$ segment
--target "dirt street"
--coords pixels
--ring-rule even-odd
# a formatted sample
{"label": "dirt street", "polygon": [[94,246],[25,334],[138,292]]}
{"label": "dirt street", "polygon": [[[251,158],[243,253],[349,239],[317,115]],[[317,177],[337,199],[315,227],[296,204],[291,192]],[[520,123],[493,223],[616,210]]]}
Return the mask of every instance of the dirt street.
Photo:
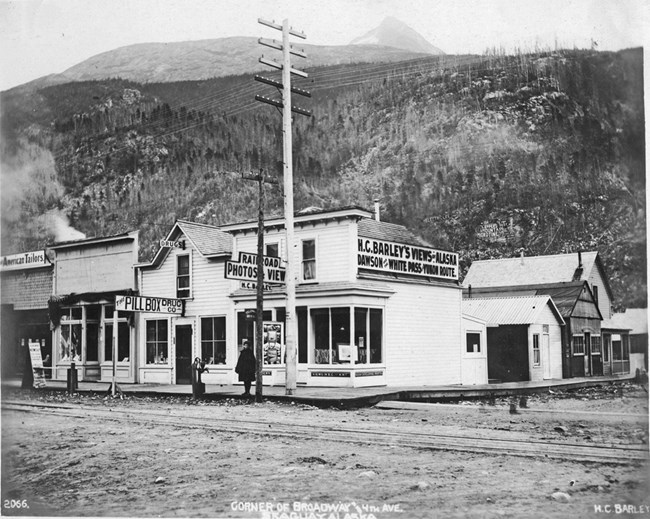
{"label": "dirt street", "polygon": [[[353,438],[356,431],[394,431],[422,435],[470,436],[591,446],[614,445],[648,449],[648,394],[637,385],[623,384],[600,389],[550,393],[528,397],[527,408],[516,414],[509,414],[509,400],[424,406],[413,409],[368,408],[357,410],[320,409],[310,406],[268,402],[257,404],[236,398],[218,402],[195,401],[190,398],[139,398],[111,399],[100,393],[66,396],[63,392],[4,390],[1,400],[64,406],[70,417],[49,408],[43,414],[2,408],[2,515],[48,516],[318,518],[487,518],[491,517],[582,518],[650,514],[650,491],[647,462],[615,463],[579,462],[556,458],[409,447],[396,442],[380,445]],[[165,415],[176,422],[154,423],[149,418],[154,411]],[[333,441],[327,431],[351,435],[344,441]],[[240,419],[251,429],[241,432],[230,427]],[[217,426],[192,427],[198,418]],[[294,425],[295,435],[279,434],[281,429]],[[311,425],[317,435],[300,432],[303,425]]]}

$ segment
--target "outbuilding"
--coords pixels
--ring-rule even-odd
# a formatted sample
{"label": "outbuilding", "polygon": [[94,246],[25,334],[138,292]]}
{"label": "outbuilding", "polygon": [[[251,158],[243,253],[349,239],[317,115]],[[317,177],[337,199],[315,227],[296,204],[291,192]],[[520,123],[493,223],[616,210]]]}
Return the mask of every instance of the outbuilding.
{"label": "outbuilding", "polygon": [[503,382],[536,381],[562,378],[562,327],[566,324],[550,296],[537,296],[481,298],[464,299],[463,304],[463,313],[487,323],[487,374],[489,382]]}

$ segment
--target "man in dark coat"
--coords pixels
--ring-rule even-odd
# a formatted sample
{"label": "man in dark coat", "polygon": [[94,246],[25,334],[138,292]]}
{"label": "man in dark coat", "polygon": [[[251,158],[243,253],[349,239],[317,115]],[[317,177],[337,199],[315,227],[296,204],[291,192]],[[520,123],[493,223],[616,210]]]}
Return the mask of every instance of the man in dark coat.
{"label": "man in dark coat", "polygon": [[256,377],[256,360],[248,341],[245,340],[243,344],[245,348],[241,351],[235,370],[239,377],[239,381],[244,382],[245,391],[243,394],[246,396],[250,396],[250,390],[252,381],[254,381]]}

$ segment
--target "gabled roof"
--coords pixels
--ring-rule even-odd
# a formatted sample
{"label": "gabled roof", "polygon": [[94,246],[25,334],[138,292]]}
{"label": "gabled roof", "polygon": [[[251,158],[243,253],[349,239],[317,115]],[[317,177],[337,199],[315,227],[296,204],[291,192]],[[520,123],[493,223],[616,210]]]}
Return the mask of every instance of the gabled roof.
{"label": "gabled roof", "polygon": [[[475,288],[464,287],[464,297],[469,299],[480,298],[516,297],[529,296],[550,296],[559,313],[566,319],[571,318],[580,300],[584,289],[587,298],[588,310],[584,304],[580,306],[579,311],[587,314],[579,316],[597,319],[603,318],[596,304],[591,291],[586,280],[565,283],[551,283],[535,285],[508,286]],[[522,296],[514,295],[522,292]]]}
{"label": "gabled roof", "polygon": [[358,223],[358,236],[374,239],[411,245],[430,247],[430,245],[422,239],[417,236],[402,225],[381,221],[370,218],[362,218]]}
{"label": "gabled roof", "polygon": [[502,297],[488,298],[464,299],[462,303],[462,312],[470,316],[476,317],[490,324],[509,325],[526,325],[539,323],[539,317],[547,304],[556,316],[558,323],[565,324],[564,320],[558,310],[550,296],[544,295],[542,296]]}
{"label": "gabled roof", "polygon": [[614,313],[611,319],[605,320],[601,323],[601,328],[614,329],[625,329],[630,330],[630,334],[648,334],[648,312],[647,308],[636,308],[634,309],[627,309],[621,313]]}
{"label": "gabled roof", "polygon": [[[218,228],[214,226],[181,220],[177,220],[168,234],[166,238],[167,241],[176,241],[182,234],[186,238],[201,255],[207,258],[232,255],[232,236]],[[150,263],[140,264],[139,267],[159,266],[168,254],[170,249],[166,247],[161,247],[156,254]]]}
{"label": "gabled roof", "polygon": [[599,270],[609,296],[613,298],[612,292],[601,261],[597,251],[578,253],[538,256],[508,258],[474,261],[463,281],[463,286],[482,287],[492,287],[530,285],[573,282],[587,280],[595,267]]}

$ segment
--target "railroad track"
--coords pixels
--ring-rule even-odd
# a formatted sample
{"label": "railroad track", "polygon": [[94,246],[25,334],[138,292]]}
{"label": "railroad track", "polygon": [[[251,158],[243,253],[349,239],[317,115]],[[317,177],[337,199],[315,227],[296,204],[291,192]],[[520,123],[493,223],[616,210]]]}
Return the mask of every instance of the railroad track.
{"label": "railroad track", "polygon": [[647,462],[649,458],[648,446],[624,445],[590,445],[529,439],[495,438],[496,431],[490,431],[490,436],[469,432],[461,435],[424,432],[404,431],[395,426],[390,427],[382,423],[380,429],[373,429],[370,425],[362,427],[344,424],[333,426],[316,425],[285,421],[278,417],[272,423],[243,417],[239,418],[209,417],[183,412],[175,414],[160,410],[105,408],[16,401],[6,401],[1,404],[4,411],[57,415],[87,420],[89,418],[120,423],[165,426],[170,427],[207,430],[226,433],[239,433],[352,443],[365,445],[394,446],[434,451],[455,451],[501,455],[562,459],[572,461],[623,464]]}

